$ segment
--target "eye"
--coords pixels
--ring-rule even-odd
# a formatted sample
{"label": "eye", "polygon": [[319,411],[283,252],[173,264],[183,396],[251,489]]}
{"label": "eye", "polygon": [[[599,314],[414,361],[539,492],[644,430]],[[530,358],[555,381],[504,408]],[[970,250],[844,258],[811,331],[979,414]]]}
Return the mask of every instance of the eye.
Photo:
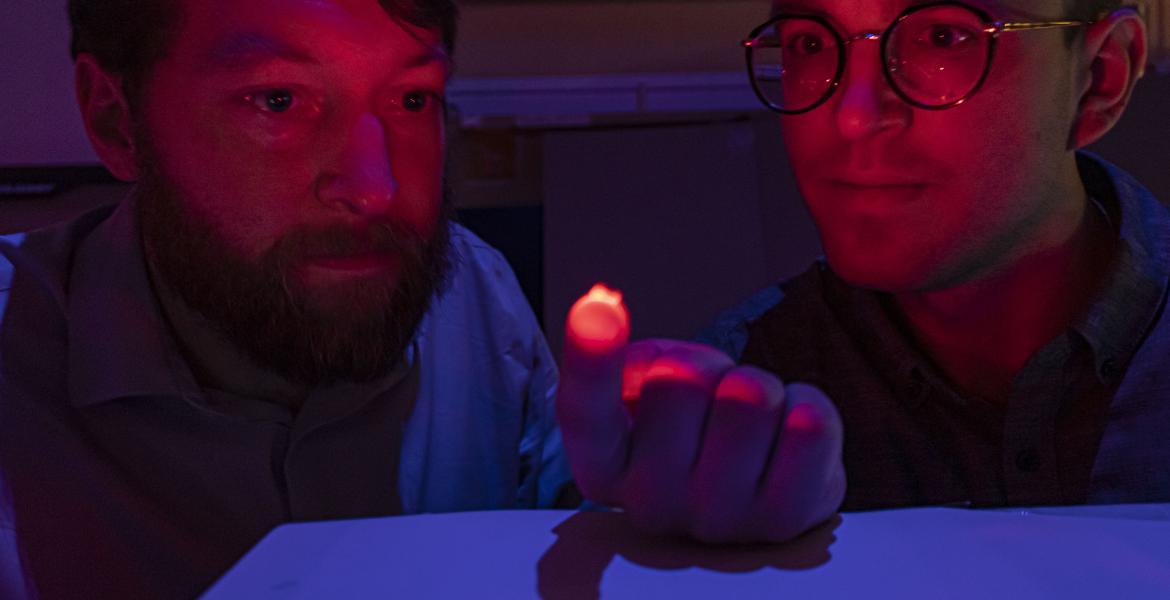
{"label": "eye", "polygon": [[797,35],[790,39],[788,44],[789,50],[798,56],[814,56],[819,54],[824,51],[826,45],[822,36],[812,33],[805,33]]}
{"label": "eye", "polygon": [[937,49],[952,49],[970,40],[973,36],[972,32],[965,28],[953,25],[939,24],[931,27],[924,32],[920,37],[919,41],[928,44]]}
{"label": "eye", "polygon": [[244,99],[251,103],[258,109],[265,112],[277,113],[277,114],[286,112],[294,106],[296,99],[292,91],[285,89],[276,89],[248,95]]}
{"label": "eye", "polygon": [[430,94],[418,91],[412,91],[404,94],[401,100],[401,105],[405,111],[419,113],[425,111],[434,100]]}

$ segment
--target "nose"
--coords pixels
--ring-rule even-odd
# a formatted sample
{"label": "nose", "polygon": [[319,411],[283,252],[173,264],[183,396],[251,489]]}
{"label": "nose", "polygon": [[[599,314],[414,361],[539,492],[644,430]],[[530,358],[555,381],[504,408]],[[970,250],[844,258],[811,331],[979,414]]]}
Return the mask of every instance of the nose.
{"label": "nose", "polygon": [[859,141],[888,131],[902,129],[909,125],[913,109],[900,99],[885,77],[881,65],[880,43],[875,40],[863,39],[850,45],[850,54],[838,94],[839,98],[836,105],[836,124],[841,135],[849,141]]}
{"label": "nose", "polygon": [[381,121],[372,114],[364,114],[354,123],[341,144],[331,167],[318,183],[317,195],[320,201],[327,206],[347,211],[355,215],[371,217],[384,215],[392,208],[398,191],[398,183],[392,171],[389,145],[385,129]]}

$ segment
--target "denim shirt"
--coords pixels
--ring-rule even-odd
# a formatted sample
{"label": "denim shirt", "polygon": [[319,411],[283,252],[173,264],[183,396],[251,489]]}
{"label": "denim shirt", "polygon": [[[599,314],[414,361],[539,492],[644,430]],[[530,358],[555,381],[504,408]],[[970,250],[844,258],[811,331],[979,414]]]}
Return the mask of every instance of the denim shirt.
{"label": "denim shirt", "polygon": [[[0,598],[81,597],[191,596],[201,591],[272,526],[297,518],[295,508],[279,507],[280,488],[268,475],[291,459],[282,455],[290,446],[276,443],[270,453],[258,439],[261,434],[287,440],[296,420],[220,414],[194,379],[165,322],[146,274],[132,198],[113,209],[103,208],[47,230],[0,237]],[[420,324],[406,357],[412,382],[413,403],[402,430],[397,475],[397,499],[403,513],[551,507],[570,476],[552,411],[558,372],[538,324],[503,256],[466,229],[452,224],[453,266],[447,283]],[[85,551],[69,549],[96,539],[95,548],[125,558],[108,573],[89,565]],[[369,413],[359,401],[353,413],[334,416],[376,436]],[[62,514],[23,519],[21,510],[37,513],[37,506],[53,506]],[[236,544],[220,555],[206,550],[220,539],[234,538]],[[360,440],[341,440],[342,452],[360,454]],[[45,532],[27,524],[60,521],[59,531]],[[342,388],[323,404],[350,401]]]}

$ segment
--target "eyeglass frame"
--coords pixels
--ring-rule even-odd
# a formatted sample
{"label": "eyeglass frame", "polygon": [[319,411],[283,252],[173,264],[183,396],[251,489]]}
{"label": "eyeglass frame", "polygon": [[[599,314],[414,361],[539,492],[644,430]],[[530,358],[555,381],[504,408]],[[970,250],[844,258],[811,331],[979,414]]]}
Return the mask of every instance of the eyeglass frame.
{"label": "eyeglass frame", "polygon": [[[858,41],[880,41],[882,71],[892,90],[904,101],[914,107],[925,110],[938,111],[955,107],[967,101],[981,89],[989,75],[996,51],[999,35],[1005,32],[1091,26],[1094,21],[1074,20],[1042,21],[1006,21],[996,20],[983,10],[965,3],[952,0],[942,0],[906,8],[883,32],[866,31],[847,38],[840,33],[827,19],[819,15],[778,14],[754,29],[741,43],[745,50],[749,78],[756,96],[771,110],[785,115],[798,115],[812,111],[827,102],[841,85],[845,73],[848,45]],[[941,105],[932,105],[919,102],[909,97],[895,80],[889,66],[888,43],[894,28],[916,13],[941,6],[953,6],[967,10],[981,19],[984,26],[983,32],[989,35],[987,57],[982,75],[971,90],[958,99]],[[803,19],[815,21],[831,33],[837,42],[838,64],[832,82],[821,98],[807,108],[796,110],[783,109],[770,102],[760,88],[754,72],[753,48],[757,47],[759,37],[769,27],[786,19]]]}

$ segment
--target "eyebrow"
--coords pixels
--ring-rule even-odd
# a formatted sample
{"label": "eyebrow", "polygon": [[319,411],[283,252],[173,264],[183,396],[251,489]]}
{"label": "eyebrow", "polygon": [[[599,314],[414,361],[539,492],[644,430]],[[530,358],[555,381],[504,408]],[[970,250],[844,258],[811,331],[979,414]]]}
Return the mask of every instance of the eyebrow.
{"label": "eyebrow", "polygon": [[282,61],[303,64],[319,64],[319,61],[306,51],[269,35],[257,32],[244,32],[232,34],[220,39],[204,55],[202,63],[208,68],[217,70],[232,69],[242,69],[273,61]]}

